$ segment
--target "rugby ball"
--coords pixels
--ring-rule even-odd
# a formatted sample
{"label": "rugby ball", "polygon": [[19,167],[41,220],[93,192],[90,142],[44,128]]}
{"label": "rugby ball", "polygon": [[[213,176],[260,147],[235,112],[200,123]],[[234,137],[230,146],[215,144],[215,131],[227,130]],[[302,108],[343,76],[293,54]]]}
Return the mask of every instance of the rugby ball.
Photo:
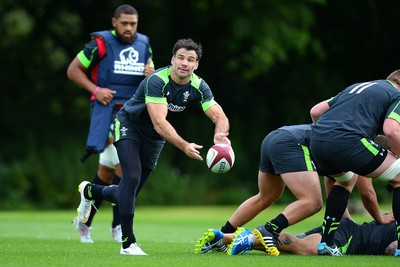
{"label": "rugby ball", "polygon": [[207,165],[210,170],[215,173],[225,173],[227,172],[233,167],[235,159],[235,155],[233,150],[231,146],[226,144],[216,144],[211,147],[208,151],[207,155],[206,160]]}

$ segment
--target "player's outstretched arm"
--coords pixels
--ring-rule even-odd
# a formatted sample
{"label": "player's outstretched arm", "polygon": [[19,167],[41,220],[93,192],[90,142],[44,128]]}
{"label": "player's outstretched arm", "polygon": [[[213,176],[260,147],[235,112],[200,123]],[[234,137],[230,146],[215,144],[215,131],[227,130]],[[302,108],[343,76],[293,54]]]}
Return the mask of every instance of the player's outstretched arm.
{"label": "player's outstretched arm", "polygon": [[392,222],[392,220],[387,216],[382,216],[378,202],[376,193],[373,186],[372,182],[368,177],[360,176],[359,177],[356,184],[358,190],[363,204],[366,209],[374,219],[377,222],[381,224],[387,224]]}
{"label": "player's outstretched arm", "polygon": [[177,147],[185,153],[188,157],[199,160],[203,160],[201,156],[199,151],[203,146],[194,143],[190,143],[183,139],[176,131],[174,127],[170,124],[166,118],[168,111],[167,105],[163,104],[153,103],[148,103],[147,106],[148,111],[155,130],[163,139],[171,143]]}
{"label": "player's outstretched arm", "polygon": [[205,111],[205,113],[212,121],[215,125],[214,138],[214,144],[226,144],[231,145],[231,142],[228,137],[229,133],[229,121],[222,108],[219,104],[217,104],[210,107],[210,108]]}

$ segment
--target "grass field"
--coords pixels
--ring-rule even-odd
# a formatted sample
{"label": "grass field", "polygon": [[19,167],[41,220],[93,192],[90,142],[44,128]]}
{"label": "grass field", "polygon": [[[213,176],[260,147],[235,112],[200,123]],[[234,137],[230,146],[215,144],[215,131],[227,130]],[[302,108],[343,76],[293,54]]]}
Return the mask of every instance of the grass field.
{"label": "grass field", "polygon": [[[95,244],[83,244],[79,242],[79,235],[71,223],[76,211],[58,211],[0,212],[0,266],[152,266],[271,266],[352,266],[367,266],[398,265],[399,259],[394,257],[376,256],[360,256],[328,257],[283,255],[272,257],[257,251],[252,251],[244,255],[230,256],[220,253],[193,254],[193,247],[195,242],[207,228],[220,228],[230,216],[237,206],[233,207],[138,207],[136,211],[135,232],[143,250],[151,255],[141,257],[125,256],[119,255],[120,246],[112,241],[109,229],[111,218],[111,209],[105,207],[97,214],[93,224],[92,236]],[[321,211],[309,219],[287,229],[290,233],[297,233],[302,232],[320,224],[323,215]],[[245,227],[252,229],[270,219],[283,209],[279,206],[274,206],[261,214]],[[357,222],[370,220],[370,216],[354,216]]]}

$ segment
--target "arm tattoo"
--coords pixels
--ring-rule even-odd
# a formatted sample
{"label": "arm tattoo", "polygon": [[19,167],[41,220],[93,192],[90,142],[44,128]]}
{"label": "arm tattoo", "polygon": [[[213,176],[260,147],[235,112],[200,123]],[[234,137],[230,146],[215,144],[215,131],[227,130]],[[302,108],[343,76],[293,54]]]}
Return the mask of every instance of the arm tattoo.
{"label": "arm tattoo", "polygon": [[397,248],[397,241],[394,241],[388,245],[385,249],[385,255],[394,255],[395,251]]}
{"label": "arm tattoo", "polygon": [[281,243],[280,245],[284,245],[288,246],[292,244],[293,242],[290,237],[286,236],[283,240],[281,240],[280,239]]}

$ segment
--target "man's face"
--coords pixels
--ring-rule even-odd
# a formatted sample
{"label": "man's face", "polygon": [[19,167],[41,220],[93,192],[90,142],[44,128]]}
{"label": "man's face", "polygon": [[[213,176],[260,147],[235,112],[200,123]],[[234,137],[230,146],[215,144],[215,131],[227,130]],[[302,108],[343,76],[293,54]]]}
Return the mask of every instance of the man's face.
{"label": "man's face", "polygon": [[196,70],[198,66],[197,55],[195,51],[191,50],[187,50],[183,48],[182,48],[178,50],[177,50],[175,55],[172,57],[171,61],[173,74],[173,78],[176,78],[181,81],[185,80],[193,74],[194,70]]}
{"label": "man's face", "polygon": [[138,19],[137,15],[126,14],[122,13],[119,18],[113,18],[112,21],[113,26],[116,32],[117,39],[122,43],[125,44],[131,44],[134,40],[137,30],[138,23]]}

